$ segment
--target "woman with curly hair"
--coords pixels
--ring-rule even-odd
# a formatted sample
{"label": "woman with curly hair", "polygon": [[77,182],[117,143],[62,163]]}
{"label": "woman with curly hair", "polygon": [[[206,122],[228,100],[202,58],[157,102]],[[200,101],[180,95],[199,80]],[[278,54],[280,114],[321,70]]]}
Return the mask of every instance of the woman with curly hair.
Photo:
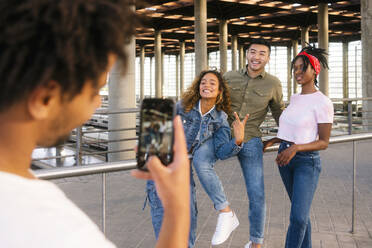
{"label": "woman with curly hair", "polygon": [[[193,156],[192,162],[193,166],[204,189],[212,201],[216,210],[219,211],[219,215],[216,230],[212,238],[212,245],[217,245],[222,243],[227,240],[232,231],[240,224],[235,214],[232,210],[225,194],[220,180],[214,169],[214,165],[218,159],[226,159],[236,154],[240,151],[244,136],[244,127],[249,115],[247,115],[242,122],[234,112],[235,120],[232,124],[234,132],[234,138],[231,138],[230,127],[227,120],[228,115],[231,111],[230,106],[231,102],[227,85],[218,71],[214,70],[204,70],[197,76],[192,84],[183,95],[181,101],[177,103],[177,112],[182,118],[187,145],[188,152]],[[147,188],[148,197],[151,207],[152,220],[156,236],[158,235],[160,228],[163,211],[157,196],[153,181],[148,181]],[[191,178],[191,225],[189,241],[189,247],[193,247],[195,242],[196,224],[197,211],[196,208],[195,185],[193,178]]]}
{"label": "woman with curly hair", "polygon": [[317,84],[317,77],[321,69],[321,63],[326,69],[328,67],[325,50],[311,46],[307,46],[296,56],[292,62],[292,66],[293,74],[298,84],[302,86],[301,93],[295,94],[291,97],[289,105],[280,116],[278,133],[277,137],[264,142],[264,150],[275,143],[280,143],[278,154],[276,160],[282,180],[291,202],[290,221],[286,238],[285,248],[311,248],[311,237],[310,210],[312,201],[316,190],[321,169],[321,164],[318,150],[323,150],[328,147],[330,134],[333,121],[333,105],[329,98],[322,93],[316,88]]}

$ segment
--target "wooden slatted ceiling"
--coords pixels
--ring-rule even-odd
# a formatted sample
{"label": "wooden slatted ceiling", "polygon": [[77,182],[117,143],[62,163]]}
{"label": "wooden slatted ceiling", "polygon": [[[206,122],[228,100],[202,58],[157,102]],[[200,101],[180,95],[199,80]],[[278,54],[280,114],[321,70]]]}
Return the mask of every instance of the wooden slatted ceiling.
{"label": "wooden slatted ceiling", "polygon": [[[299,39],[301,26],[310,26],[309,34],[310,41],[317,41],[317,3],[328,3],[329,9],[329,41],[354,40],[360,39],[360,24],[361,20],[360,9],[360,1],[356,0],[348,1],[309,1],[305,0],[287,1],[247,0],[208,0],[207,5],[207,46],[210,51],[218,50],[219,24],[219,19],[228,20],[228,30],[230,36],[234,34],[238,35],[240,44],[247,44],[251,38],[262,38],[270,40],[273,44],[288,45],[292,39]],[[165,53],[179,53],[179,41],[185,41],[187,50],[192,51],[194,40],[194,0],[159,1],[150,1],[149,5],[136,10],[150,18],[145,27],[138,29],[137,46],[138,52],[140,46],[144,46],[147,54],[153,54],[154,44],[154,29],[161,30],[162,34],[162,45]]]}

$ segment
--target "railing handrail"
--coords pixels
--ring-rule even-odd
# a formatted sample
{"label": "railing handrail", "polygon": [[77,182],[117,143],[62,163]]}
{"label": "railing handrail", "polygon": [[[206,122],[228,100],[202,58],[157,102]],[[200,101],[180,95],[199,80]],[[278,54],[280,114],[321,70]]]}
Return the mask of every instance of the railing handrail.
{"label": "railing handrail", "polygon": [[[109,108],[100,108],[96,110],[94,114],[114,114],[133,113],[138,113],[140,110],[140,108],[122,108],[110,110]],[[329,99],[333,102],[338,102],[342,101],[346,102],[351,101],[363,101],[363,100],[367,101],[372,100],[372,97],[360,97],[358,98],[331,98]]]}
{"label": "railing handrail", "polygon": [[363,97],[359,98],[331,98],[331,101],[334,102],[347,101],[345,102],[352,101],[360,101],[364,100],[367,101],[372,100],[372,97]]}
{"label": "railing handrail", "polygon": [[71,177],[83,176],[97,174],[110,172],[114,172],[126,170],[130,170],[136,168],[136,160],[127,160],[123,161],[106,163],[101,163],[93,165],[86,165],[70,167],[62,167],[50,169],[35,170],[33,173],[37,178],[42,179],[50,180],[51,179],[57,179]]}
{"label": "railing handrail", "polygon": [[[63,167],[50,169],[46,169],[38,170],[34,171],[34,175],[40,179],[55,179],[71,177],[90,175],[104,173],[114,172],[126,170],[130,170],[136,168],[136,160],[127,160],[125,161],[114,162],[106,163],[102,163],[93,165],[89,165],[70,167]],[[344,142],[357,141],[369,139],[372,139],[372,133],[361,133],[363,134],[358,134],[330,137],[330,144],[342,143]],[[278,150],[279,145],[275,145],[275,146],[268,148],[266,152],[270,152]]]}
{"label": "railing handrail", "polygon": [[96,110],[94,114],[114,114],[131,113],[137,113],[141,110],[138,108],[127,108],[113,109],[111,110],[107,108],[100,108]]}

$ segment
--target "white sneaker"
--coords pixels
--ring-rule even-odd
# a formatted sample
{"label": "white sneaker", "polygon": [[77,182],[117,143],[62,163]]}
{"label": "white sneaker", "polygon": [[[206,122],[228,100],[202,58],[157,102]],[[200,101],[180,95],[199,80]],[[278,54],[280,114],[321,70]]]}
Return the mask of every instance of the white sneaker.
{"label": "white sneaker", "polygon": [[249,241],[245,246],[244,248],[251,248],[252,246],[252,241]]}
{"label": "white sneaker", "polygon": [[235,213],[231,211],[232,212],[223,212],[219,214],[216,229],[211,241],[212,245],[217,245],[221,244],[227,240],[232,232],[233,231],[239,226],[239,222],[237,217]]}

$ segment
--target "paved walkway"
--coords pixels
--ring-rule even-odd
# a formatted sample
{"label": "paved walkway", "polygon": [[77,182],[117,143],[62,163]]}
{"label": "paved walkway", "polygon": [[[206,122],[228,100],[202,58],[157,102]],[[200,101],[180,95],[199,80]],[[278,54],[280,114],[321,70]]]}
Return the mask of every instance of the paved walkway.
{"label": "paved walkway", "polygon": [[[357,206],[356,233],[351,235],[352,177],[352,143],[330,145],[327,151],[321,152],[323,167],[319,184],[312,207],[311,216],[313,231],[312,237],[314,248],[322,247],[331,248],[372,248],[372,141],[359,141],[357,145]],[[145,182],[134,179],[127,172],[107,174],[107,206],[106,233],[109,239],[120,247],[146,248],[153,247],[155,242],[150,219],[149,207],[142,211],[144,195]],[[282,248],[288,223],[290,205],[274,161],[275,153],[267,153],[264,157],[266,197],[267,201],[267,213],[264,248]],[[216,164],[218,173],[222,179],[225,190],[233,208],[236,212],[241,224],[226,242],[218,247],[243,248],[249,237],[248,208],[248,201],[240,168],[235,157]],[[54,180],[78,206],[79,206],[101,227],[101,209],[102,175]],[[217,218],[217,214],[214,210],[211,202],[198,183],[197,192],[199,215],[196,248],[210,247],[210,239],[213,234]]]}

